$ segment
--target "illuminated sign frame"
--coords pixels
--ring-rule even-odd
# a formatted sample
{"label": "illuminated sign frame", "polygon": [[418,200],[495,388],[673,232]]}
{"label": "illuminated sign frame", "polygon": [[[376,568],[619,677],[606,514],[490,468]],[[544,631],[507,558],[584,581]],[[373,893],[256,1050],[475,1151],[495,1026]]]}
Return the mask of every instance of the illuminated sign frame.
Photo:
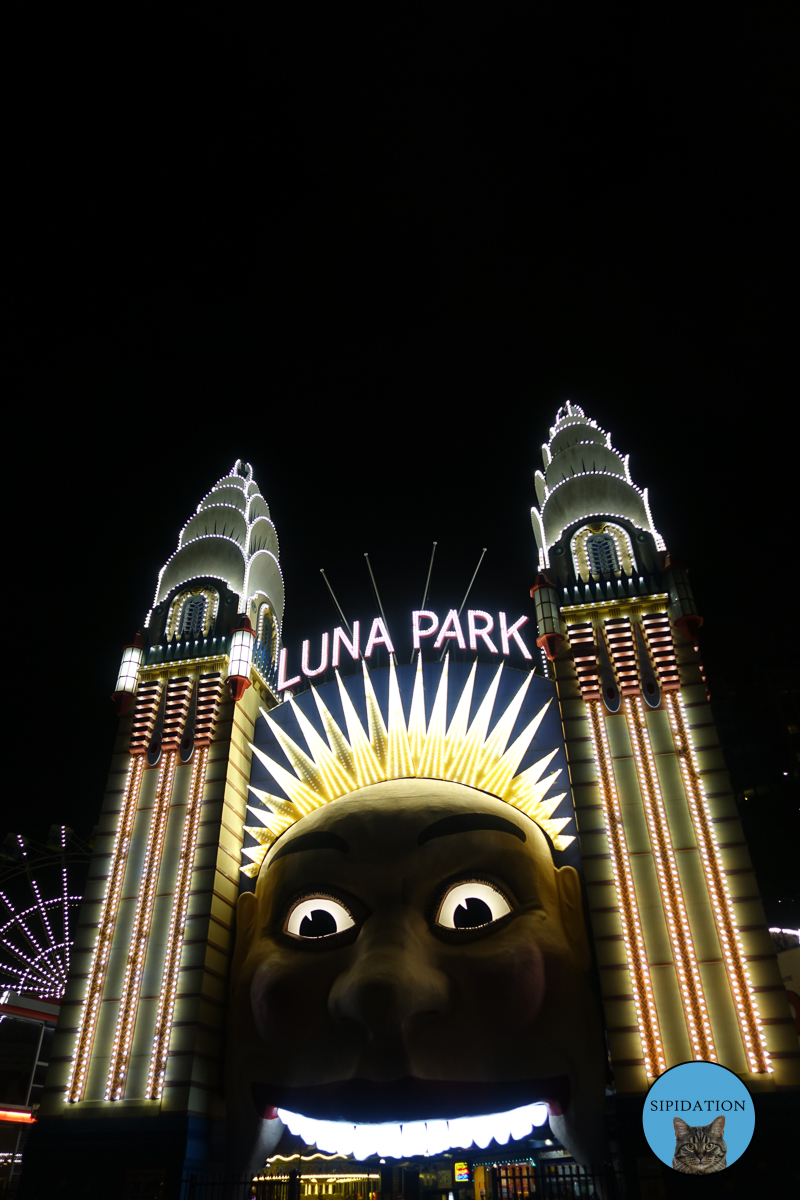
{"label": "illuminated sign frame", "polygon": [[[423,639],[435,638],[431,648],[442,651],[454,641],[460,650],[484,650],[494,655],[510,656],[513,644],[526,661],[534,658],[519,632],[531,619],[525,614],[510,625],[505,611],[498,612],[497,621],[500,649],[491,636],[497,626],[494,617],[482,609],[468,609],[465,636],[459,612],[451,608],[442,623],[436,611],[421,609],[411,613],[411,627],[413,650],[420,650]],[[390,655],[396,651],[386,624],[380,616],[373,620],[363,653],[361,649],[361,621],[355,620],[350,635],[340,626],[322,635],[318,662],[313,666],[310,660],[311,650],[310,638],[302,642],[300,674],[289,678],[287,669],[288,651],[284,646],[279,655],[277,690],[281,692],[298,687],[305,680],[323,676],[330,666],[338,670],[346,652],[352,660],[369,659],[378,646],[384,646]]]}

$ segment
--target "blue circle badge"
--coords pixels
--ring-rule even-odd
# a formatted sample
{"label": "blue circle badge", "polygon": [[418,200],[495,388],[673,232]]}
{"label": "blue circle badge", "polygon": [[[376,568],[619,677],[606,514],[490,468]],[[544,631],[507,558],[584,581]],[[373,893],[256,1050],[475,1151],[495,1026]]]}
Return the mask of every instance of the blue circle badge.
{"label": "blue circle badge", "polygon": [[752,1097],[740,1079],[728,1069],[713,1063],[694,1061],[673,1067],[657,1079],[648,1092],[643,1110],[643,1128],[650,1147],[660,1160],[675,1170],[685,1174],[706,1175],[717,1173],[736,1161],[748,1147],[754,1131],[755,1115]]}

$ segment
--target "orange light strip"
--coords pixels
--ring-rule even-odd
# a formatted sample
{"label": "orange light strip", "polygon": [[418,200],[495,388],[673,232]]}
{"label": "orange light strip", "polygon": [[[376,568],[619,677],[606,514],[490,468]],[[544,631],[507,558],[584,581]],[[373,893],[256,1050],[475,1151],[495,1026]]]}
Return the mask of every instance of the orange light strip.
{"label": "orange light strip", "polygon": [[176,750],[170,750],[164,757],[158,778],[152,816],[141,874],[141,883],[130,940],[130,947],[119,1005],[118,1015],[105,1096],[109,1100],[117,1100],[123,1097],[142,976],[154,903],[177,755]]}
{"label": "orange light strip", "polygon": [[72,1069],[65,1098],[69,1102],[79,1102],[84,1095],[88,1065],[91,1054],[116,920],[145,761],[142,755],[132,758],[123,792],[119,824],[112,854],[107,888],[100,913],[99,930],[88,980],[85,1003],[79,1024]]}
{"label": "orange light strip", "polygon": [[159,1099],[163,1091],[177,988],[184,931],[188,907],[193,863],[202,807],[202,800],[209,750],[207,745],[197,751],[193,768],[183,832],[168,940],[153,1042],[153,1048],[145,1096],[150,1099]]}
{"label": "orange light strip", "polygon": [[640,697],[627,697],[624,702],[660,889],[681,992],[693,1057],[698,1060],[717,1061],[716,1051],[678,872],[649,736],[646,725],[643,702]]}
{"label": "orange light strip", "polygon": [[630,862],[605,726],[600,709],[600,701],[594,700],[587,703],[592,742],[603,807],[606,828],[628,962],[630,978],[647,1076],[653,1078],[665,1071],[667,1065],[663,1048]]}
{"label": "orange light strip", "polygon": [[18,1111],[14,1110],[0,1109],[0,1121],[16,1123],[26,1123],[24,1124],[36,1123],[36,1119],[31,1113]]}
{"label": "orange light strip", "polygon": [[773,1071],[760,1022],[760,1016],[745,962],[742,943],[739,939],[731,897],[725,882],[724,872],[690,734],[681,693],[670,693],[665,698],[694,828],[703,864],[704,871],[749,1066],[754,1073],[769,1073]]}

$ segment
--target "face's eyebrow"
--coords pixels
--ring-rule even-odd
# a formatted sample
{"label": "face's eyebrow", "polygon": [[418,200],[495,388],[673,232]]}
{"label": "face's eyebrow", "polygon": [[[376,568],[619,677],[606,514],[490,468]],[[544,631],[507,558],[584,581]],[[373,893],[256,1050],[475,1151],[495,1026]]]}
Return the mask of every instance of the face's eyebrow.
{"label": "face's eyebrow", "polygon": [[510,834],[523,842],[526,842],[526,834],[515,824],[497,815],[485,813],[462,813],[440,819],[421,832],[416,842],[420,846],[433,839],[458,833],[476,831],[497,831]]}
{"label": "face's eyebrow", "polygon": [[329,849],[334,849],[347,854],[350,847],[344,839],[335,833],[321,831],[307,833],[294,838],[279,848],[268,865],[268,869],[279,859],[288,855],[308,850]]}

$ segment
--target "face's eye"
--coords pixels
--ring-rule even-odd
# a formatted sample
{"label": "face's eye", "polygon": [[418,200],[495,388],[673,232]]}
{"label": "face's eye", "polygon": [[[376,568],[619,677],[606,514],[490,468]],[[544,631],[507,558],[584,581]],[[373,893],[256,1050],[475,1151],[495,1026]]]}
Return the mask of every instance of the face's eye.
{"label": "face's eye", "polygon": [[485,881],[470,881],[456,884],[449,888],[440,905],[436,920],[439,925],[449,929],[475,929],[489,924],[511,912],[511,907],[503,894],[497,888]]}
{"label": "face's eye", "polygon": [[303,899],[294,905],[288,916],[285,927],[286,933],[299,938],[323,938],[342,932],[356,925],[353,916],[341,902],[325,895]]}

